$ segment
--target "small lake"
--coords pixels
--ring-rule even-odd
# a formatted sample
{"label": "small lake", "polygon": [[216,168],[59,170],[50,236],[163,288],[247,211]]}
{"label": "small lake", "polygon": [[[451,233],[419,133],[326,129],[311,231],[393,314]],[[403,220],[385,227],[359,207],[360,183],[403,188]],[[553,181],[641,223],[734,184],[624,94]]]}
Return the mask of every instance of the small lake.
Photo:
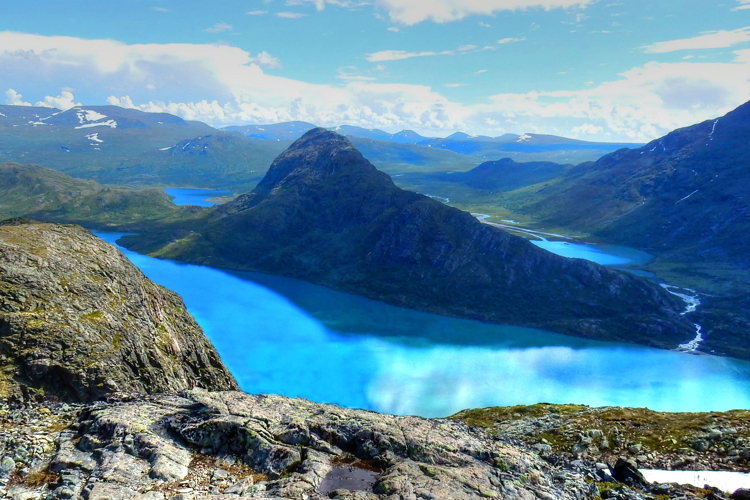
{"label": "small lake", "polygon": [[[456,319],[396,307],[293,279],[256,273],[232,272],[152,258],[121,249],[150,279],[182,295],[189,310],[204,329],[245,392],[304,397],[316,401],[397,414],[445,417],[463,409],[499,405],[531,404],[539,402],[646,407],[661,411],[715,411],[750,408],[750,363],[733,359],[666,351],[634,345],[592,341],[539,330]],[[112,244],[119,235],[97,233]]]}
{"label": "small lake", "polygon": [[174,197],[172,201],[176,205],[193,205],[205,207],[213,206],[219,203],[207,201],[212,198],[232,195],[230,191],[220,190],[187,189],[183,188],[165,188],[164,190],[167,195]]}
{"label": "small lake", "polygon": [[612,266],[616,267],[625,265],[634,266],[642,265],[651,261],[654,257],[647,253],[631,248],[614,245],[601,245],[574,243],[565,241],[533,240],[529,240],[535,245],[551,252],[565,257],[586,259],[607,266]]}

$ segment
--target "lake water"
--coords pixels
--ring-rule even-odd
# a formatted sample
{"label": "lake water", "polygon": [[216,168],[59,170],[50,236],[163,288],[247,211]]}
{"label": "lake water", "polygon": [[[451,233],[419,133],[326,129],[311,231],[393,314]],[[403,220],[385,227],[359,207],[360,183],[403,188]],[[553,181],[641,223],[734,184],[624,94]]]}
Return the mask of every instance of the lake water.
{"label": "lake water", "polygon": [[[699,356],[632,345],[592,341],[531,329],[444,317],[395,307],[297,280],[257,273],[231,272],[146,257],[123,249],[126,255],[154,281],[182,295],[190,312],[195,316],[242,387],[249,393],[273,393],[389,413],[446,416],[466,408],[546,402],[647,407],[662,411],[716,411],[750,407],[750,363],[727,358]],[[98,234],[113,244],[117,234]]]}
{"label": "lake water", "polygon": [[176,205],[193,205],[206,207],[218,204],[207,200],[211,198],[231,195],[231,191],[219,190],[187,189],[180,188],[167,188],[163,190],[169,195],[174,197],[172,201]]}

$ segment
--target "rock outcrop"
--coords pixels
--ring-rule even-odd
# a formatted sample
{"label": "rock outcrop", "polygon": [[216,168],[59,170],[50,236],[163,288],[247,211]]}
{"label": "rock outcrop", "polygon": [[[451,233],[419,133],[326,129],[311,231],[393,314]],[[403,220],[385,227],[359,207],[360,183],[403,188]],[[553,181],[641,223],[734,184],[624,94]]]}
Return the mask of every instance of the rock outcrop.
{"label": "rock outcrop", "polygon": [[203,387],[215,390],[237,389],[237,384],[200,328],[187,311],[179,296],[151,282],[115,248],[78,226],[46,224],[24,219],[11,219],[0,223],[0,399],[25,400],[53,396],[66,401],[92,401],[114,391],[149,393],[178,391],[195,387]]}
{"label": "rock outcrop", "polygon": [[473,319],[541,328],[583,337],[639,343],[672,349],[694,336],[694,325],[679,314],[684,305],[657,285],[638,277],[578,259],[567,259],[538,248],[527,241],[477,221],[473,216],[420,194],[402,190],[364,158],[345,137],[321,128],[307,133],[276,159],[255,190],[208,212],[202,217],[120,240],[122,244],[138,251],[195,263],[292,276],[400,306]]}
{"label": "rock outcrop", "polygon": [[81,410],[77,422],[56,437],[57,449],[35,465],[48,471],[41,477],[32,471],[12,471],[6,479],[10,495],[29,491],[29,477],[45,484],[35,498],[55,499],[84,498],[88,500],[139,499],[226,499],[237,498],[314,499],[333,498],[358,500],[513,498],[549,500],[569,500],[591,498],[596,489],[585,481],[586,473],[557,470],[532,453],[458,421],[391,416],[275,396],[256,396],[235,392],[212,392],[196,389],[184,393],[99,403]]}

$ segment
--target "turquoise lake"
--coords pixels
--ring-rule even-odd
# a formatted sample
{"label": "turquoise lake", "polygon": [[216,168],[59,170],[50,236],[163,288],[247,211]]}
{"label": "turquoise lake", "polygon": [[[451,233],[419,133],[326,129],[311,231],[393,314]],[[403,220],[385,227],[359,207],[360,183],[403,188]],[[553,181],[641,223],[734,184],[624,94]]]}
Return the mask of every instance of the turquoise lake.
{"label": "turquoise lake", "polygon": [[167,188],[163,190],[170,196],[174,197],[172,200],[175,205],[193,205],[207,207],[217,204],[207,200],[211,198],[231,195],[231,191],[218,190],[188,189],[184,188]]}
{"label": "turquoise lake", "polygon": [[[249,393],[273,393],[389,413],[444,417],[466,408],[546,402],[645,407],[661,411],[714,411],[750,408],[750,363],[727,358],[673,352],[634,345],[591,341],[528,328],[498,325],[446,317],[399,308],[297,280],[258,273],[234,272],[152,258],[121,249],[152,280],[179,293],[243,388]],[[105,240],[113,244],[119,235],[98,233]],[[628,259],[627,251],[615,257]]]}

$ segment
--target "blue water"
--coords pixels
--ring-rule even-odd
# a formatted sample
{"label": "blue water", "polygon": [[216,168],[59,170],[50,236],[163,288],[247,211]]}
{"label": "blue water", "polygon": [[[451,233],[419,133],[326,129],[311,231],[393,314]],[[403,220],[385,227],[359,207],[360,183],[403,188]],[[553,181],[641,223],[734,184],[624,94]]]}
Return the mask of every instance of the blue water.
{"label": "blue water", "polygon": [[174,197],[173,202],[176,205],[193,205],[206,207],[218,204],[207,200],[211,198],[231,195],[231,191],[219,190],[187,189],[178,188],[167,188],[163,190],[169,195]]}
{"label": "blue water", "polygon": [[631,248],[613,245],[599,245],[572,243],[564,241],[532,240],[531,242],[535,245],[562,256],[573,258],[580,258],[590,260],[606,266],[641,265],[645,264],[653,259],[650,254]]}
{"label": "blue water", "polygon": [[[257,273],[231,272],[152,258],[121,249],[150,279],[179,293],[245,391],[252,393],[274,393],[389,413],[446,416],[466,408],[546,402],[647,407],[663,411],[715,411],[750,407],[750,363],[726,358],[692,355],[632,345],[592,341],[538,330],[444,317],[400,308],[296,280]],[[113,244],[117,234],[98,234]]]}

